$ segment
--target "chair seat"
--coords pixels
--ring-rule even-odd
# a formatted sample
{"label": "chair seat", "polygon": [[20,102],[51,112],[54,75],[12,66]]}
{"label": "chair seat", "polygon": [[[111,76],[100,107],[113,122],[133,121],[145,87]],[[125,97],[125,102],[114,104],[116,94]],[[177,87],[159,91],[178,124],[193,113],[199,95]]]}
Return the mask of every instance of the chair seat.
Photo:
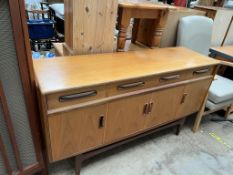
{"label": "chair seat", "polygon": [[209,100],[214,103],[217,104],[217,103],[221,103],[226,101],[233,100],[233,81],[224,77],[217,75],[214,81],[212,83],[209,90],[209,95],[208,100]]}
{"label": "chair seat", "polygon": [[208,100],[206,103],[206,107],[211,110],[218,108],[222,108],[230,105],[233,104],[233,99],[227,101],[225,101],[221,103],[218,103],[218,104],[211,102],[213,101]]}

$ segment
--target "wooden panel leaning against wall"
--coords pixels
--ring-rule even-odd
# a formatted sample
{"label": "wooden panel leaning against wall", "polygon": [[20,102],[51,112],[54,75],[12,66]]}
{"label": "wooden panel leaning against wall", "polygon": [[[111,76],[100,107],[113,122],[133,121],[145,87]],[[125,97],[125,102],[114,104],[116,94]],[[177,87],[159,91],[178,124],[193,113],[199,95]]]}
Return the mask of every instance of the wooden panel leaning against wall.
{"label": "wooden panel leaning against wall", "polygon": [[74,55],[98,53],[113,52],[114,42],[114,31],[116,23],[117,10],[118,0],[64,0],[65,6],[65,42],[63,46],[64,51],[64,55]]}
{"label": "wooden panel leaning against wall", "polygon": [[26,19],[24,4],[24,0],[1,0],[0,3],[0,60],[0,79],[1,83],[0,114],[1,119],[0,126],[0,174],[15,174],[30,175],[39,172],[46,174],[44,159],[42,150],[40,130],[40,123],[36,101],[34,85],[34,77],[32,71],[32,63]]}

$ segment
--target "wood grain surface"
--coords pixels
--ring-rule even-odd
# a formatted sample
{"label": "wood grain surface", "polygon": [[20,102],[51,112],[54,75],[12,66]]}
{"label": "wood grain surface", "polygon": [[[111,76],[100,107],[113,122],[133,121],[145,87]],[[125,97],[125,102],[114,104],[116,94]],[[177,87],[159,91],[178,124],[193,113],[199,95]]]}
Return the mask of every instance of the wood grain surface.
{"label": "wood grain surface", "polygon": [[178,47],[176,48],[150,49],[141,51],[122,53],[101,54],[76,56],[70,57],[61,57],[48,60],[49,59],[34,60],[34,67],[35,73],[41,93],[44,94],[53,93],[68,90],[76,89],[84,87],[97,85],[120,81],[143,77],[155,75],[189,69],[219,64],[220,62],[185,48]]}

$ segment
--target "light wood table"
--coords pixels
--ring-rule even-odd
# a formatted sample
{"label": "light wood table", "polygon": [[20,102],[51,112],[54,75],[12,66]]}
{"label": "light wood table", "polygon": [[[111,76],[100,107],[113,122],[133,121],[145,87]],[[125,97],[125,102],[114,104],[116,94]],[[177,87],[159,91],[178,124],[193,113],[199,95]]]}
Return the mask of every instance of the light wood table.
{"label": "light wood table", "polygon": [[202,5],[198,5],[193,8],[199,10],[206,12],[206,16],[213,19],[214,20],[216,14],[218,9],[222,9],[222,7],[207,6]]}
{"label": "light wood table", "polygon": [[177,134],[178,134],[186,116],[199,111],[211,83],[215,74],[216,68],[219,61],[214,60],[182,47],[177,48],[149,49],[140,51],[105,54],[75,56],[71,57],[60,57],[48,60],[34,60],[34,69],[37,81],[38,98],[42,115],[41,117],[44,128],[48,157],[50,162],[53,162],[67,158],[76,156],[76,174],[79,174],[82,161],[102,152],[108,150],[139,137],[144,136],[165,128],[177,126]]}
{"label": "light wood table", "polygon": [[133,0],[131,1],[125,1],[119,2],[118,11],[118,25],[117,27],[119,31],[118,38],[117,50],[120,51],[124,51],[126,36],[127,29],[130,23],[130,19],[134,17],[134,25],[132,35],[132,42],[134,43],[136,40],[137,33],[139,24],[140,23],[140,19],[153,19],[152,23],[150,23],[151,27],[151,31],[148,31],[148,35],[150,35],[150,41],[142,44],[145,44],[151,47],[159,46],[160,40],[161,40],[161,36],[165,26],[169,8],[170,9],[176,9],[176,7],[171,6],[159,3],[145,2],[140,2]]}

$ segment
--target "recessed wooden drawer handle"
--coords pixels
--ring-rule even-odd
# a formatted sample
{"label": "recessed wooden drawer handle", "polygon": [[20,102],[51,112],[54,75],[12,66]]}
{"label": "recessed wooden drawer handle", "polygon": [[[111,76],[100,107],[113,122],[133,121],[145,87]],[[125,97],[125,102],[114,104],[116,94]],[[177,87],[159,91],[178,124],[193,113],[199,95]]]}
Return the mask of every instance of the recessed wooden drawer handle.
{"label": "recessed wooden drawer handle", "polygon": [[184,103],[186,98],[188,95],[187,93],[184,93],[182,99],[181,100],[181,104],[183,104]]}
{"label": "recessed wooden drawer handle", "polygon": [[152,109],[154,103],[152,102],[150,102],[148,112],[149,115],[151,113]]}
{"label": "recessed wooden drawer handle", "polygon": [[69,95],[67,95],[59,97],[59,101],[62,102],[68,101],[71,100],[78,99],[86,97],[94,96],[97,95],[97,91],[95,90],[91,91],[90,91],[78,93]]}
{"label": "recessed wooden drawer handle", "polygon": [[104,126],[104,116],[100,116],[99,119],[99,128],[103,128]]}
{"label": "recessed wooden drawer handle", "polygon": [[193,72],[193,74],[200,74],[207,73],[209,70],[209,68],[204,69],[198,70]]}
{"label": "recessed wooden drawer handle", "polygon": [[160,80],[162,81],[166,81],[175,79],[179,79],[180,77],[180,75],[172,75],[170,76],[161,77]]}
{"label": "recessed wooden drawer handle", "polygon": [[149,108],[149,104],[147,102],[144,106],[143,110],[143,114],[147,114],[148,108]]}
{"label": "recessed wooden drawer handle", "polygon": [[132,88],[144,85],[146,83],[142,81],[138,81],[140,82],[129,83],[129,84],[120,85],[116,88],[121,89],[125,89]]}

